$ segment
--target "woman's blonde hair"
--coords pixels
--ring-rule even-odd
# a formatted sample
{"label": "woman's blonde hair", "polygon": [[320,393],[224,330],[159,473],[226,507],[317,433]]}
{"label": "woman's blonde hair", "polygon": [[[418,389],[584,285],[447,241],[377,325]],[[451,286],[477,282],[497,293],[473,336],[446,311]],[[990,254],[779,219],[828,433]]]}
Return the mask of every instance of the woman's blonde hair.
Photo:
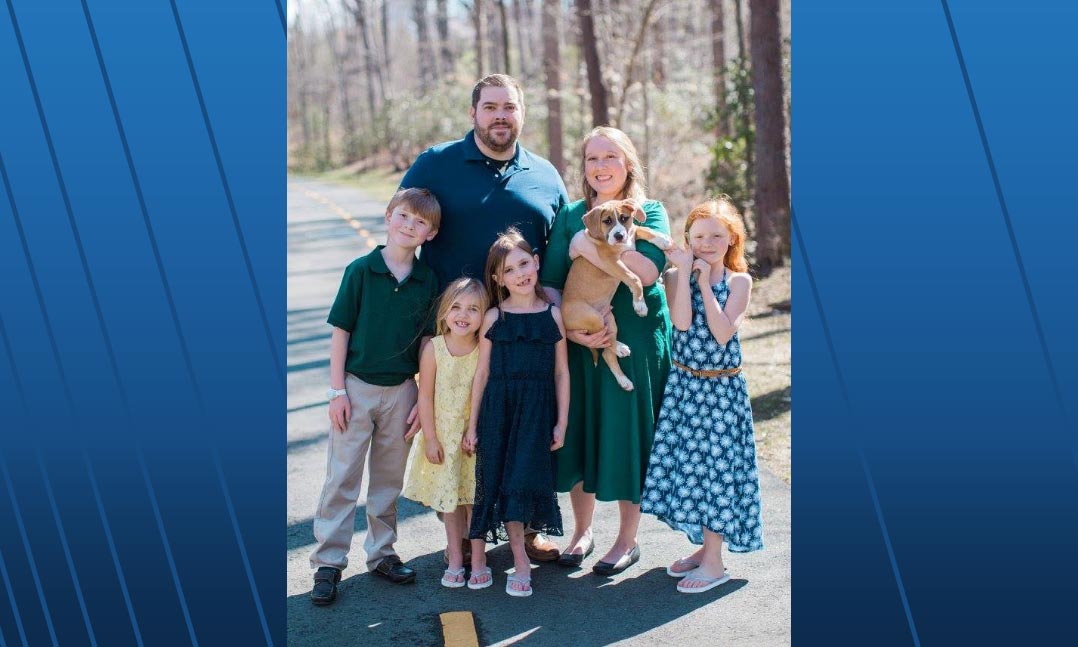
{"label": "woman's blonde hair", "polygon": [[594,201],[598,193],[588,184],[586,169],[587,146],[595,137],[603,137],[615,145],[625,157],[627,176],[625,183],[617,198],[622,199],[633,199],[641,203],[646,201],[647,186],[643,167],[634,145],[626,133],[616,128],[605,126],[595,128],[585,136],[581,148],[582,188],[586,209],[589,210],[595,206]]}
{"label": "woman's blonde hair", "polygon": [[[490,302],[493,306],[498,307],[502,301],[508,297],[508,290],[499,284],[495,277],[501,274],[506,257],[515,249],[519,249],[531,256],[535,256],[534,250],[516,228],[510,228],[498,236],[490,248],[485,268],[485,281]],[[537,280],[535,286],[535,294],[537,298],[549,303],[546,293]]]}
{"label": "woman's blonde hair", "polygon": [[690,212],[685,223],[685,239],[688,244],[690,229],[695,222],[704,219],[715,219],[726,227],[730,235],[730,244],[724,258],[724,266],[738,272],[746,272],[748,268],[745,253],[746,229],[742,218],[728,195],[722,194],[715,198],[695,206]]}
{"label": "woman's blonde hair", "polygon": [[[446,319],[453,304],[463,296],[469,294],[474,294],[478,300],[481,317],[485,314],[489,306],[489,298],[486,290],[480,282],[472,278],[462,277],[450,283],[446,288],[439,299],[436,315],[436,335],[445,335],[450,331]],[[478,336],[478,328],[474,334]]]}

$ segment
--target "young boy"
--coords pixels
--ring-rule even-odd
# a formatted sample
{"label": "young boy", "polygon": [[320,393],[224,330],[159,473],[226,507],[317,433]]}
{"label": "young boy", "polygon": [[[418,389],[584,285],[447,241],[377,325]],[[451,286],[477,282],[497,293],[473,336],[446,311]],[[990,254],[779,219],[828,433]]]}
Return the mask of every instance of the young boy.
{"label": "young boy", "polygon": [[347,266],[327,322],[331,325],[329,416],[331,422],[326,478],[313,523],[316,546],[309,561],[316,570],[311,598],[315,605],[327,605],[335,601],[342,570],[347,566],[364,466],[370,449],[370,472],[366,508],[368,530],[365,545],[368,570],[395,583],[414,582],[416,572],[402,563],[392,547],[396,539],[397,500],[402,488],[409,443],[405,441],[406,419],[417,400],[418,353],[439,291],[434,271],[415,257],[416,248],[435,237],[441,220],[441,209],[435,197],[426,189],[412,188],[396,192],[386,209],[387,243]]}

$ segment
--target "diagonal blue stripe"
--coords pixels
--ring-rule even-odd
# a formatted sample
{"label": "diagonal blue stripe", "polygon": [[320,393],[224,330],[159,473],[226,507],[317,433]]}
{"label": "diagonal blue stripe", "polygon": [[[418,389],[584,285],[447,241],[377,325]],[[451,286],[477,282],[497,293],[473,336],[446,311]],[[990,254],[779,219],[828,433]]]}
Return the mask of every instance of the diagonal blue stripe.
{"label": "diagonal blue stripe", "polygon": [[196,390],[198,388],[190,352],[181,325],[173,293],[164,266],[154,230],[149,215],[140,180],[139,180],[126,134],[115,98],[111,82],[105,65],[96,31],[86,1],[82,0],[82,5],[87,24],[115,122],[122,147],[134,187],[151,249],[161,282],[187,371]]}
{"label": "diagonal blue stripe", "polygon": [[21,513],[20,508],[15,495],[12,481],[4,459],[0,457],[0,467],[13,509],[17,527],[25,550],[33,579],[35,584],[46,623],[53,645],[58,645],[58,641],[53,623],[34,558]]}
{"label": "diagonal blue stripe", "polygon": [[903,607],[915,646],[920,647],[919,637],[912,617],[912,613],[901,577],[894,550],[890,539],[873,479],[863,450],[858,449],[858,454],[863,468],[876,515],[881,531],[892,570],[895,576]]}
{"label": "diagonal blue stripe", "polygon": [[245,266],[250,280],[271,355],[281,384],[285,385],[285,372],[275,344],[266,312],[246,243],[239,220],[237,211],[209,116],[193,62],[186,36],[175,0],[170,0],[170,3],[185,56],[209,140],[223,187]]}
{"label": "diagonal blue stripe", "polygon": [[155,519],[161,538],[168,564],[178,596],[191,641],[193,646],[197,647],[198,643],[193,626],[188,607],[179,579],[178,573],[166,533],[156,496],[141,449],[136,448],[138,461],[149,495]]}
{"label": "diagonal blue stripe", "polygon": [[[0,551],[0,575],[2,577],[19,635],[23,646],[25,647],[28,643],[6,566],[2,551]],[[13,362],[13,355],[10,343],[2,317],[0,317],[0,337],[9,360],[13,374],[18,378]],[[0,628],[0,645],[6,645],[3,636],[2,628]]]}
{"label": "diagonal blue stripe", "polygon": [[125,579],[100,493],[97,482],[89,456],[84,449],[84,458],[91,488],[103,527],[109,549],[118,578],[122,593],[137,643],[140,647],[144,645]]}
{"label": "diagonal blue stripe", "polygon": [[[91,645],[96,647],[97,643],[89,617],[81,587],[75,567],[66,535],[55,499],[50,480],[39,450],[37,456],[50,506],[59,534],[67,565],[71,574],[77,599]],[[0,316],[0,334],[5,352],[8,357],[17,393],[24,413],[29,421],[29,407],[26,400],[25,392],[8,336],[4,325],[2,316]],[[2,635],[0,635],[0,647],[2,647]]]}
{"label": "diagonal blue stripe", "polygon": [[[14,594],[2,552],[0,550],[0,571],[11,606],[17,628],[23,647],[27,647],[28,641],[23,627],[20,613],[19,613]],[[0,644],[4,644],[2,631],[0,629]]]}
{"label": "diagonal blue stripe", "polygon": [[61,361],[56,338],[45,304],[43,294],[29,249],[25,233],[3,159],[2,153],[0,153],[0,175],[8,198],[14,221],[27,266],[51,349],[64,393],[69,415],[73,412],[73,397],[66,374]]}
{"label": "diagonal blue stripe", "polygon": [[[165,269],[161,257],[141,185],[104,60],[94,24],[86,0],[82,0],[82,7],[117,128],[118,133],[135,190],[153,254],[169,307],[189,378],[193,387],[200,412],[205,418],[205,406]],[[198,644],[185,597],[179,578],[156,497],[143,455],[139,450],[138,458],[150,497],[156,521],[192,644]],[[229,492],[215,452],[214,456],[226,503],[251,587],[261,623],[269,644],[272,644],[260,597],[254,583],[253,576]]]}
{"label": "diagonal blue stripe", "polygon": [[73,582],[77,598],[91,645],[96,646],[97,642],[94,634],[82,591],[81,586],[73,560],[65,531],[48,474],[39,449],[37,456],[51,510],[58,530],[64,554]]}
{"label": "diagonal blue stripe", "polygon": [[222,467],[217,450],[213,448],[212,453],[218,477],[221,485],[228,511],[241,555],[250,587],[254,597],[261,624],[268,646],[272,647],[273,644],[263,607],[254,578],[250,562],[247,553]]}
{"label": "diagonal blue stripe", "polygon": [[281,20],[282,27],[286,32],[287,30],[286,18],[285,13],[281,0],[274,0]]}
{"label": "diagonal blue stripe", "polygon": [[941,0],[943,9],[959,65],[987,162],[1008,235],[1042,352],[1052,384],[1058,405],[1069,425],[1069,418],[1058,377],[1053,363],[1022,257],[1018,245],[1011,218],[1006,203],[983,123],[959,42],[947,0]]}
{"label": "diagonal blue stripe", "polygon": [[[793,208],[791,208],[791,224],[806,271],[812,294],[820,319],[822,328],[846,407],[848,415],[853,412],[835,347],[814,276],[806,246]],[[858,447],[858,454],[865,472],[867,485],[872,499],[877,520],[881,530],[889,560],[909,627],[915,646],[920,647],[919,638],[897,562],[873,481],[863,451]]]}

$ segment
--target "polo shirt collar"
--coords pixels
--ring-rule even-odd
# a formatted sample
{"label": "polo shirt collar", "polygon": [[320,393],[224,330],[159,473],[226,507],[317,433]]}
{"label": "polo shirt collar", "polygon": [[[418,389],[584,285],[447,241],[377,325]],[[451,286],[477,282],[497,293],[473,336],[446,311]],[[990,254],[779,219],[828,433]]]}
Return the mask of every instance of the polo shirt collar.
{"label": "polo shirt collar", "polygon": [[[395,280],[384,259],[381,251],[385,248],[385,244],[377,246],[371,254],[368,262],[368,266],[371,271],[379,274],[388,275]],[[417,271],[415,265],[420,262],[417,258],[413,265],[413,269],[405,279],[405,281],[416,280],[414,281],[425,282],[421,273]]]}
{"label": "polo shirt collar", "polygon": [[[475,139],[475,129],[468,131],[463,140],[464,146],[464,159],[467,161],[484,161],[488,159],[477,146]],[[505,160],[510,166],[525,170],[530,169],[530,154],[524,150],[518,139],[514,156],[509,160]]]}

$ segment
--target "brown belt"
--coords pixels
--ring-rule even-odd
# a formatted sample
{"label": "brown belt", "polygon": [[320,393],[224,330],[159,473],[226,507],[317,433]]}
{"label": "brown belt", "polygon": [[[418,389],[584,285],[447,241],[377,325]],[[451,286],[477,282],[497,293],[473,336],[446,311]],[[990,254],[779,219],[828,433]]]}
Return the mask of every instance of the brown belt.
{"label": "brown belt", "polygon": [[701,370],[693,369],[676,361],[672,361],[673,365],[677,368],[691,374],[696,377],[712,378],[733,376],[738,374],[742,371],[740,366],[728,369],[714,370]]}

